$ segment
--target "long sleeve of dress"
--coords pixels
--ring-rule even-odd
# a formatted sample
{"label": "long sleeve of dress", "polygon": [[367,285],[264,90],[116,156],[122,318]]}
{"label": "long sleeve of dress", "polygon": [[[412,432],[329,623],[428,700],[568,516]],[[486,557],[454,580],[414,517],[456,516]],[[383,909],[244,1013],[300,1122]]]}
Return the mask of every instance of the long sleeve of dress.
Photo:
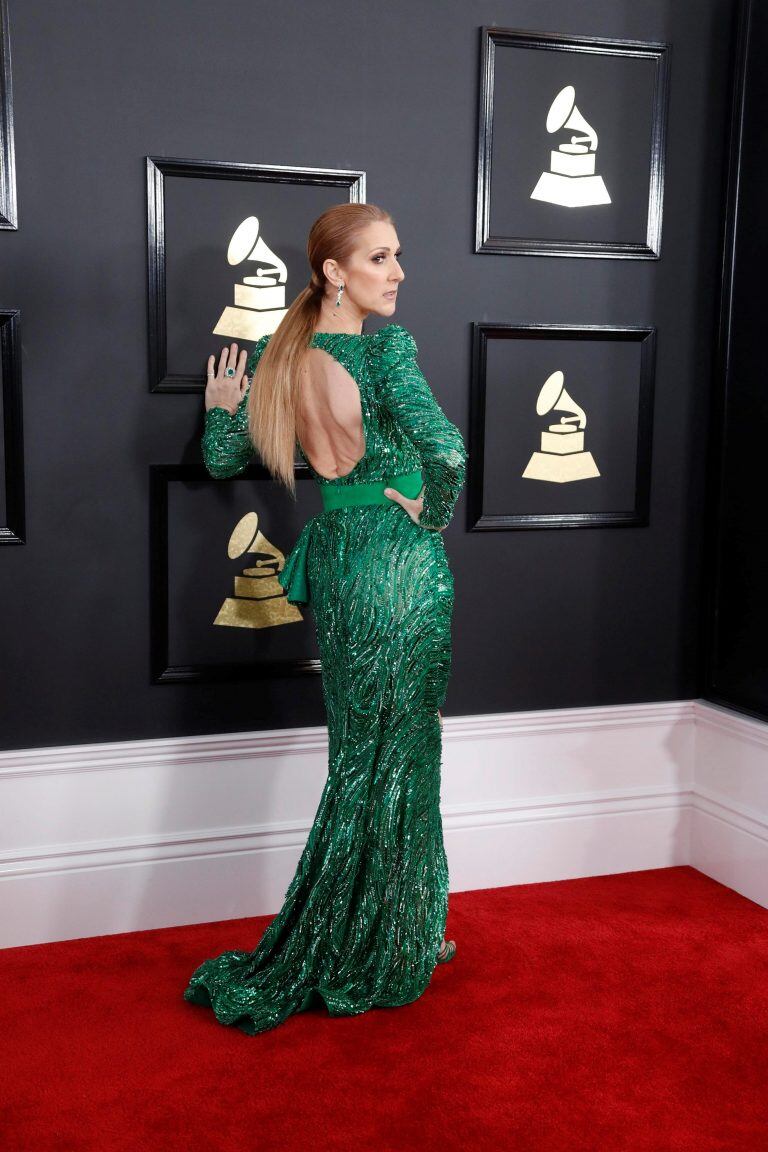
{"label": "long sleeve of dress", "polygon": [[417,345],[412,335],[402,326],[392,324],[384,327],[377,334],[381,359],[379,382],[379,394],[382,403],[416,448],[421,458],[424,477],[423,507],[418,522],[427,528],[441,529],[449,523],[457,499],[465,480],[467,453],[461,433],[442,411],[416,361]]}
{"label": "long sleeve of dress", "polygon": [[218,406],[207,409],[205,413],[205,425],[201,443],[203,459],[208,473],[215,478],[226,478],[234,476],[244,471],[254,454],[254,449],[248,434],[248,418],[247,401],[255,369],[269,337],[265,336],[259,339],[248,359],[245,371],[249,378],[249,384],[234,413],[230,413],[226,408]]}

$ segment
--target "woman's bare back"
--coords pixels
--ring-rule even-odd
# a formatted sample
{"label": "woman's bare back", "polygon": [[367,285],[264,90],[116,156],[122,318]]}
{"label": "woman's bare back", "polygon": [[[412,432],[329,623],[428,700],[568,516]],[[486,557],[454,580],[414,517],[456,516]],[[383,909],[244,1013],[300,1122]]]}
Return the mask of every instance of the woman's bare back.
{"label": "woman's bare back", "polygon": [[322,348],[310,347],[305,352],[300,371],[300,393],[296,424],[297,437],[305,456],[318,474],[327,479],[337,479],[349,473],[365,454],[366,448],[359,386],[347,370],[332,356]]}

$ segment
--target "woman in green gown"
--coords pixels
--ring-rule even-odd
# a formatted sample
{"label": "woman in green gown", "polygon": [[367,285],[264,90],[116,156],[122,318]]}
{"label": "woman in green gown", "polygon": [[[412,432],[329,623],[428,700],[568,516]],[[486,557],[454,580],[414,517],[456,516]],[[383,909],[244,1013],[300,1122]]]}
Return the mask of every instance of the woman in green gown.
{"label": "woman in green gown", "polygon": [[[259,339],[250,357],[224,348],[216,378],[211,356],[202,451],[209,474],[223,479],[243,471],[256,451],[273,476],[292,489],[295,446],[320,489],[324,509],[306,522],[278,577],[289,602],[313,608],[329,737],[328,775],[310,833],[282,905],[254,950],[231,950],[198,965],[183,994],[186,1001],[212,1008],[218,1020],[254,1034],[276,1026],[292,1014],[323,1003],[332,1015],[357,1014],[374,1007],[405,1005],[426,990],[436,965],[452,958],[456,943],[443,940],[448,904],[448,871],[439,806],[443,705],[451,663],[451,627],[454,587],[441,532],[450,520],[465,477],[466,451],[460,432],[442,412],[418,366],[416,342],[406,328],[390,322],[372,335],[358,331],[369,312],[391,317],[402,275],[392,217],[374,205],[342,204],[328,209],[313,225],[307,248],[313,276],[274,332]],[[298,438],[298,348],[322,348],[359,391],[364,453],[346,474],[329,478],[315,470]]]}

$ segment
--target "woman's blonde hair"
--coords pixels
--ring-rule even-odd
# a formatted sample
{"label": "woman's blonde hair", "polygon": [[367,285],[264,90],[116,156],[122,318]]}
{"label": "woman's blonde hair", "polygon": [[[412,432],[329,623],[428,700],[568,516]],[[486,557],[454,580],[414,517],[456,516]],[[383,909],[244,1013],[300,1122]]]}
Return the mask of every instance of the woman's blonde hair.
{"label": "woman's blonde hair", "polygon": [[307,254],[312,273],[308,284],[293,301],[277,328],[270,336],[261,355],[251,382],[248,403],[248,434],[263,463],[275,480],[284,484],[295,498],[294,456],[296,443],[296,415],[299,397],[298,373],[302,358],[314,332],[327,282],[322,268],[325,259],[334,259],[343,266],[355,249],[360,232],[373,222],[395,223],[387,211],[373,204],[342,203],[330,207],[314,221],[308,237]]}

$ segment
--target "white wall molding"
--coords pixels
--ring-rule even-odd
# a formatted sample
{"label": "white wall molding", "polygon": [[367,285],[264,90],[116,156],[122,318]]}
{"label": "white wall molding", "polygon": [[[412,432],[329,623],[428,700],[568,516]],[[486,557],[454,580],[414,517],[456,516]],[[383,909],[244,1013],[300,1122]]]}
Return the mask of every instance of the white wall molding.
{"label": "white wall molding", "polygon": [[737,828],[768,843],[768,818],[756,808],[737,803],[697,784],[695,792],[695,808],[699,812],[713,816],[732,827]]}
{"label": "white wall molding", "polygon": [[[327,729],[319,727],[0,752],[0,947],[271,913],[278,909],[306,840],[327,774]],[[768,907],[768,887],[761,891],[758,863],[768,846],[768,726],[697,700],[445,718],[441,808],[453,891],[691,863]],[[725,758],[737,761],[733,773],[721,768]],[[728,860],[729,845],[745,862]]]}
{"label": "white wall molding", "polygon": [[111,771],[117,768],[134,769],[144,766],[181,766],[192,763],[216,763],[222,760],[267,758],[298,752],[325,752],[327,748],[327,727],[321,726],[312,728],[239,733],[235,734],[76,745],[5,751],[0,751],[0,785],[5,778],[74,772]]}
{"label": "white wall molding", "polygon": [[[205,834],[191,833],[165,839],[148,836],[125,837],[121,839],[54,844],[33,852],[0,851],[0,879],[71,869],[82,869],[165,860],[187,859],[204,855],[240,851],[255,852],[286,848],[301,851],[309,833],[311,820],[299,824],[288,822],[208,830]],[[525,822],[611,815],[690,806],[694,792],[674,788],[649,790],[638,788],[610,795],[594,793],[583,796],[539,796],[527,801],[489,805],[464,804],[441,807],[444,832],[477,830],[497,825],[506,826]]]}
{"label": "white wall molding", "polygon": [[768,753],[768,724],[755,718],[729,710],[704,700],[694,701],[694,713],[698,729],[702,731],[710,730],[722,734],[735,736],[742,742],[751,744]]}
{"label": "white wall molding", "polygon": [[696,798],[691,831],[691,865],[763,906],[768,907],[768,723],[705,701],[698,701],[696,708],[695,774]]}

